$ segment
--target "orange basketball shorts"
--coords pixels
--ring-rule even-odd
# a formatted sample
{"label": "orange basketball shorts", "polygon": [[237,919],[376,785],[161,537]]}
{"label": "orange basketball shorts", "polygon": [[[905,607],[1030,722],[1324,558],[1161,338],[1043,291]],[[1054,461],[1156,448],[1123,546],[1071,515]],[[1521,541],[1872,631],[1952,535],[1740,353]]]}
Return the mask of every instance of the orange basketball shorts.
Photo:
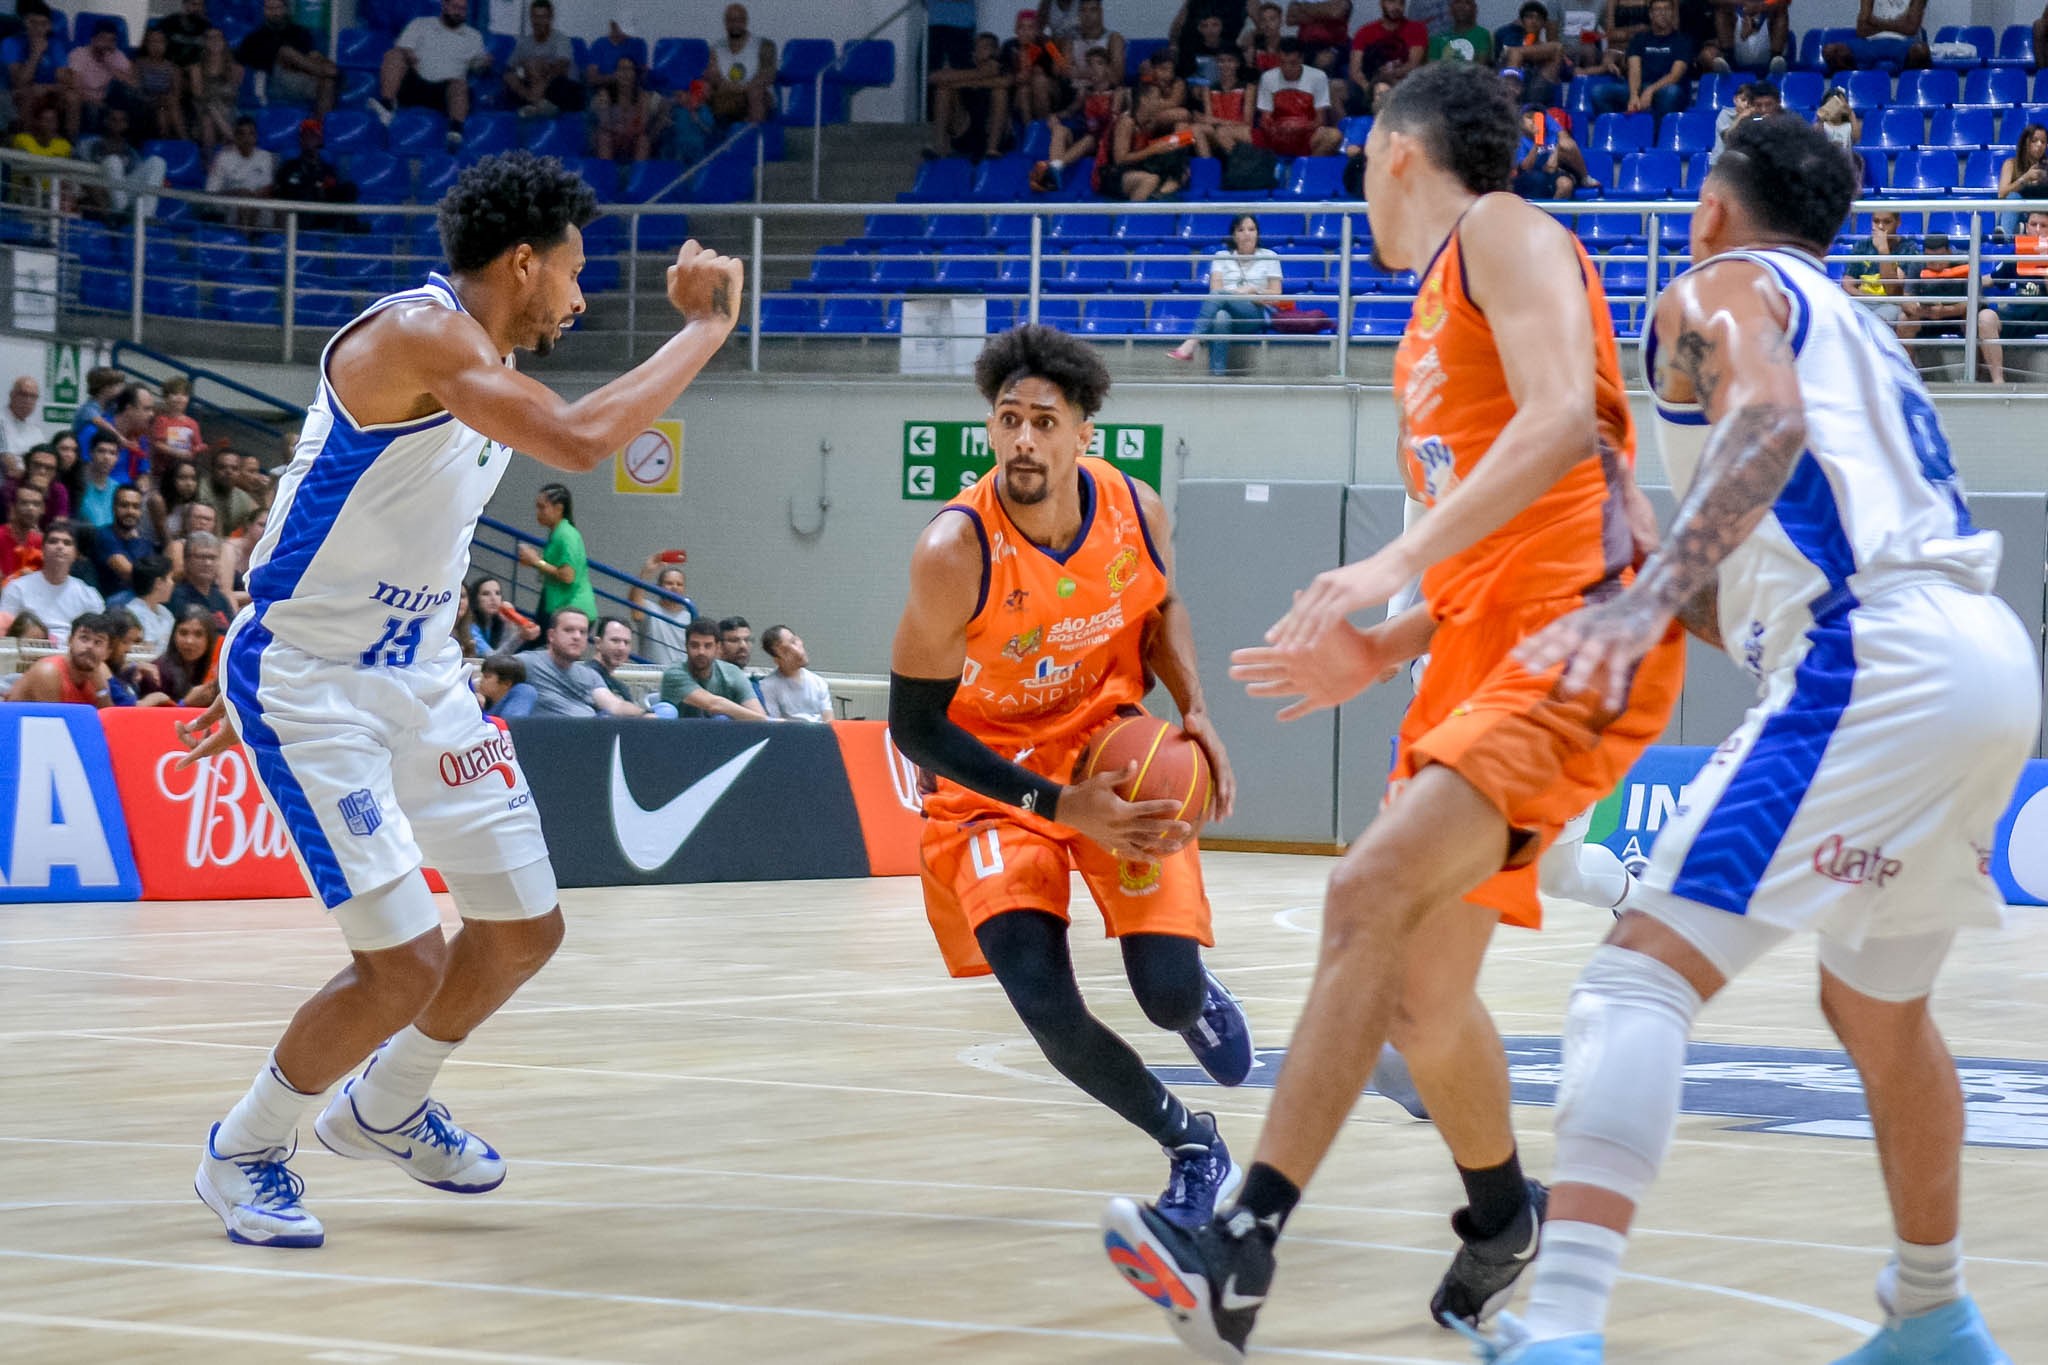
{"label": "orange basketball shorts", "polygon": [[1683,631],[1675,625],[1637,668],[1625,711],[1611,715],[1596,694],[1561,695],[1556,686],[1562,669],[1532,675],[1511,656],[1517,644],[1584,603],[1574,597],[1495,605],[1475,618],[1439,625],[1422,682],[1401,728],[1386,801],[1396,800],[1406,782],[1432,763],[1457,772],[1499,810],[1517,834],[1508,865],[1469,894],[1467,900],[1497,911],[1505,924],[1541,927],[1535,863],[1571,819],[1612,792],[1644,749],[1664,733],[1683,683]]}
{"label": "orange basketball shorts", "polygon": [[974,931],[991,917],[1013,910],[1040,910],[1068,920],[1072,873],[1078,871],[1102,914],[1109,937],[1146,932],[1179,936],[1213,947],[1212,923],[1197,851],[1193,843],[1161,862],[1134,862],[1120,858],[1067,827],[1007,808],[963,821],[928,819],[921,841],[921,876],[927,915],[950,974],[957,977],[987,975],[991,970],[981,953]]}

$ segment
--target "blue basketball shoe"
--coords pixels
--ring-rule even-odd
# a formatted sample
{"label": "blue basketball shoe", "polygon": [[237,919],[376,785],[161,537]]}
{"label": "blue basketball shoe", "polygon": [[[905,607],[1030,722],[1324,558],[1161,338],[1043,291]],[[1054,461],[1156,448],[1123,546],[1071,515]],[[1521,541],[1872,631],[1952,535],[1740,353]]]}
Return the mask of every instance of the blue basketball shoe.
{"label": "blue basketball shoe", "polygon": [[223,1154],[216,1147],[221,1125],[216,1122],[210,1131],[194,1182],[195,1192],[222,1220],[229,1240],[240,1244],[292,1248],[321,1247],[325,1232],[319,1220],[299,1204],[305,1183],[286,1165],[296,1150],[280,1147],[263,1151]]}
{"label": "blue basketball shoe", "polygon": [[1994,1340],[1974,1300],[1967,1296],[1941,1307],[1906,1318],[1888,1316],[1884,1327],[1859,1349],[1837,1361],[1834,1365],[2013,1365],[2010,1357]]}
{"label": "blue basketball shoe", "polygon": [[1167,1219],[1183,1227],[1194,1228],[1207,1224],[1220,1206],[1232,1198],[1243,1183],[1244,1173],[1232,1158],[1210,1114],[1198,1114],[1193,1117],[1207,1121],[1211,1135],[1209,1143],[1193,1142],[1164,1149],[1172,1163],[1168,1184],[1153,1207]]}
{"label": "blue basketball shoe", "polygon": [[1194,1026],[1181,1033],[1198,1063],[1219,1085],[1230,1087],[1241,1085],[1249,1075],[1253,1065],[1254,1053],[1251,1031],[1241,1005],[1213,973],[1204,968],[1207,991],[1200,1018]]}
{"label": "blue basketball shoe", "polygon": [[1485,1365],[1604,1365],[1604,1337],[1597,1333],[1587,1333],[1541,1341],[1530,1341],[1527,1329],[1514,1315],[1504,1313],[1499,1316],[1496,1332],[1489,1335],[1461,1320],[1446,1314],[1442,1321],[1473,1342],[1475,1357]]}

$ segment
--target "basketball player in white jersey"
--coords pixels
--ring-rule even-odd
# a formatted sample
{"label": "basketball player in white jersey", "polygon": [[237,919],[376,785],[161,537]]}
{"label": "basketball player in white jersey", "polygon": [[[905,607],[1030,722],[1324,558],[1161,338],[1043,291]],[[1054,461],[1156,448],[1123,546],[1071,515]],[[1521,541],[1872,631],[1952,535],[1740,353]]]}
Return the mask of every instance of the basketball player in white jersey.
{"label": "basketball player in white jersey", "polygon": [[1837,1365],[1991,1365],[2007,1361],[1962,1285],[1958,1198],[1964,1119],[1959,1078],[1926,1001],[1957,928],[2000,921],[2003,901],[1987,869],[1996,824],[2036,738],[2041,678],[2026,628],[1991,591],[2001,542],[1973,527],[1931,399],[1894,335],[1835,285],[1821,262],[1857,191],[1860,169],[1814,127],[1790,118],[1746,122],[1730,133],[1691,222],[1692,268],[1660,299],[1646,342],[1667,466],[1683,502],[1663,547],[1624,593],[1557,622],[1522,647],[1527,667],[1566,666],[1561,686],[1622,696],[1632,666],[1676,617],[1758,677],[1761,699],[1688,789],[1685,805],[1661,833],[1621,922],[1576,982],[1568,1012],[1553,1191],[1525,1321],[1508,1320],[1482,1357],[1522,1365],[1581,1365],[1602,1360],[1606,1310],[1634,1211],[1665,1157],[1678,1112],[1687,1038],[1701,1003],[1795,930],[1818,934],[1822,1009],[1862,1075],[1898,1241],[1877,1285],[1886,1325]]}
{"label": "basketball player in white jersey", "polygon": [[[591,188],[556,161],[519,151],[478,161],[439,204],[439,231],[451,271],[380,301],[335,335],[321,358],[321,384],[247,577],[253,601],[234,621],[221,651],[222,698],[187,733],[191,762],[243,742],[313,888],[334,915],[353,960],[299,1010],[246,1093],[210,1132],[194,1183],[236,1243],[300,1247],[321,1245],[323,1226],[299,1201],[304,1182],[287,1167],[300,1120],[330,1087],[372,1058],[315,1119],[316,1136],[341,1156],[391,1161],[421,1183],[459,1193],[483,1193],[503,1181],[506,1163],[490,1145],[459,1127],[428,1093],[443,1060],[550,958],[564,933],[556,886],[530,793],[505,734],[483,718],[450,635],[477,520],[517,449],[555,468],[587,472],[666,412],[734,327],[744,280],[740,263],[685,244],[666,281],[685,326],[642,366],[573,403],[512,367],[515,350],[548,352],[581,312],[582,227],[596,212]],[[448,941],[421,869],[429,863],[443,874],[463,925]]]}

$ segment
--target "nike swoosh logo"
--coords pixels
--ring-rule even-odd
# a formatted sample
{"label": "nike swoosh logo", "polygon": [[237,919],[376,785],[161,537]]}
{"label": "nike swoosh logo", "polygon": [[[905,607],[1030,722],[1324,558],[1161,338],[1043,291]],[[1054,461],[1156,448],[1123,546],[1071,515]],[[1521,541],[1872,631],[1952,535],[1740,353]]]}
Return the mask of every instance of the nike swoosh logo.
{"label": "nike swoosh logo", "polygon": [[706,775],[656,810],[645,809],[632,795],[623,772],[620,737],[615,734],[610,773],[610,805],[615,837],[626,860],[640,872],[654,872],[673,859],[717,802],[770,741],[764,739]]}
{"label": "nike swoosh logo", "polygon": [[1223,1288],[1219,1301],[1220,1305],[1225,1311],[1238,1312],[1257,1308],[1263,1304],[1265,1295],[1249,1296],[1242,1296],[1235,1293],[1236,1276],[1234,1272]]}
{"label": "nike swoosh logo", "polygon": [[1512,1258],[1517,1262],[1526,1262],[1536,1253],[1540,1239],[1540,1220],[1534,1225],[1528,1244]]}
{"label": "nike swoosh logo", "polygon": [[409,1146],[402,1150],[379,1141],[375,1136],[366,1134],[372,1144],[401,1159],[411,1159],[413,1155],[413,1148]]}

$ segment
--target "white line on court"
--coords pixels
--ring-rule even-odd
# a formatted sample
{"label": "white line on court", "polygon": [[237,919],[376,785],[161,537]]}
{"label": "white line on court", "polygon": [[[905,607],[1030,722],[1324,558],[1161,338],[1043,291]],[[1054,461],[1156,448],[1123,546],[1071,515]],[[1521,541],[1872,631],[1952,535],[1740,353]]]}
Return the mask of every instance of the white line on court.
{"label": "white line on court", "polygon": [[0,1323],[27,1327],[300,1348],[326,1352],[350,1351],[412,1358],[484,1363],[488,1365],[606,1365],[603,1361],[585,1355],[573,1358],[428,1346],[414,1344],[158,1322],[29,1313],[0,1310]]}

